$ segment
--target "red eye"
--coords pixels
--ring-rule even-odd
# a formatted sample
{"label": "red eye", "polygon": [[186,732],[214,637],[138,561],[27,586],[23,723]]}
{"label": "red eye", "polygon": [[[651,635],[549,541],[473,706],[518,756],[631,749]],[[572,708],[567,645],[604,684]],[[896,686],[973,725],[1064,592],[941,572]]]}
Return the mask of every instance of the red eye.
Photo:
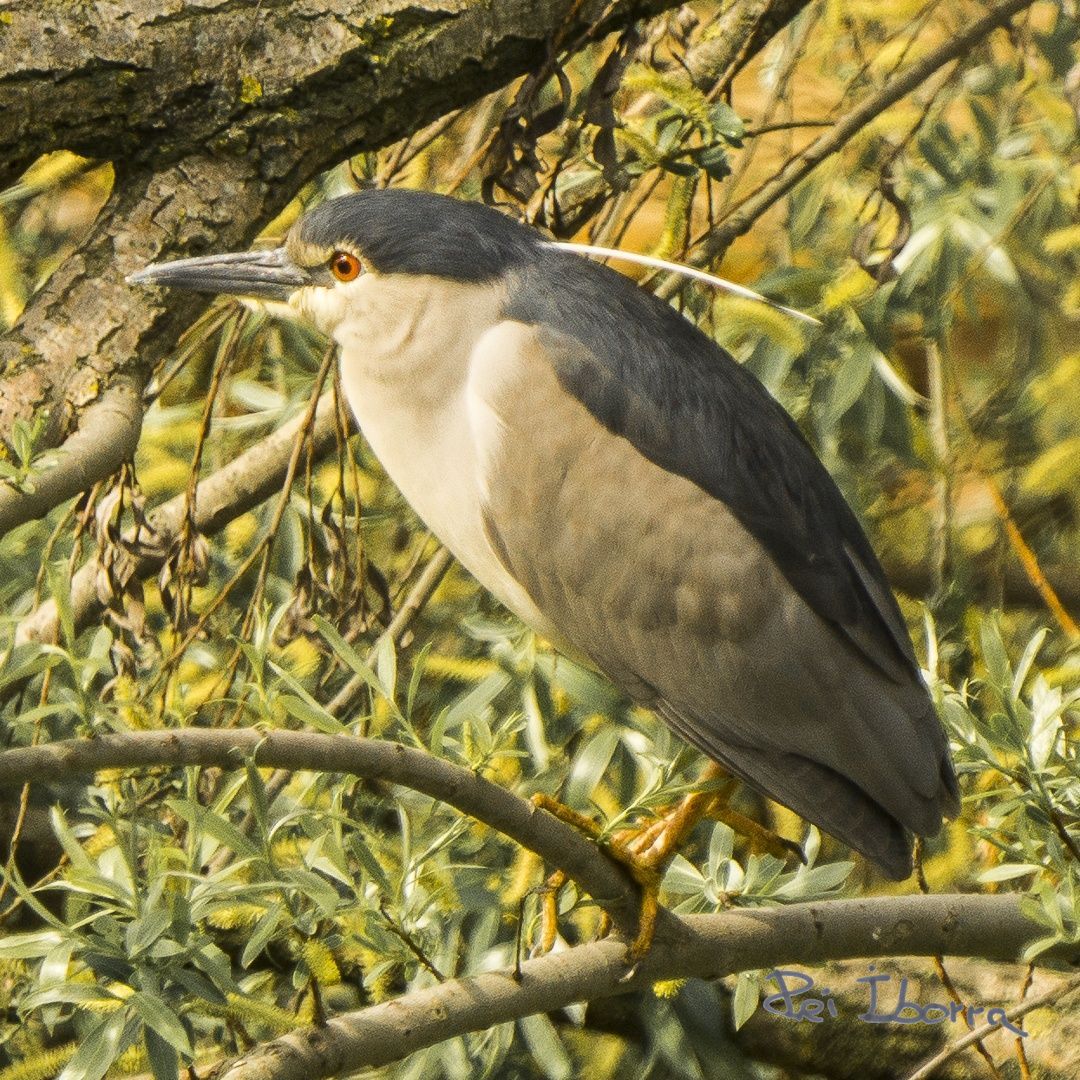
{"label": "red eye", "polygon": [[330,260],[330,270],[339,281],[346,282],[351,281],[358,277],[362,269],[360,260],[354,254],[344,251],[335,251]]}

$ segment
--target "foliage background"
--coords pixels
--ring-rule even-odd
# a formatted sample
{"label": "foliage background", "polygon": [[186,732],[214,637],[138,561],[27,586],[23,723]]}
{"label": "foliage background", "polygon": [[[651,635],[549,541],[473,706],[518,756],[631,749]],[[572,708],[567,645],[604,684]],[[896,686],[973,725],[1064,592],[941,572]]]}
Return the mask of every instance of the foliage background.
{"label": "foliage background", "polygon": [[[693,3],[618,39],[608,36],[386,148],[355,156],[307,185],[263,233],[278,238],[306,206],[363,185],[406,185],[496,202],[553,233],[694,262],[723,253],[721,272],[822,320],[813,330],[766,307],[661,279],[647,278],[755,372],[794,415],[861,516],[897,587],[955,746],[966,812],[924,850],[921,881],[895,886],[784,811],[744,791],[738,806],[806,846],[810,866],[799,869],[751,850],[724,825],[702,825],[665,876],[664,903],[681,912],[895,890],[1024,890],[1046,936],[1024,959],[1057,940],[1080,940],[1080,773],[1075,750],[1080,499],[1080,406],[1077,19],[1068,5],[1037,4],[875,117],[722,252],[708,249],[717,226],[843,116],[980,16],[978,3],[812,3],[738,74],[708,70],[724,5]],[[691,786],[701,762],[657,721],[520,627],[449,560],[389,483],[338,402],[326,344],[296,327],[216,301],[152,375],[136,458],[117,475],[2,537],[0,726],[6,746],[179,726],[301,727],[394,739],[466,766],[525,794],[547,791],[615,829],[669,803]],[[466,973],[509,966],[535,943],[544,870],[537,857],[428,797],[383,783],[257,769],[124,772],[14,794],[0,812],[9,834],[0,903],[0,1079],[175,1076],[307,1022]],[[761,972],[726,984],[665,985],[620,1002],[536,1015],[436,1045],[380,1073],[400,1077],[800,1076],[808,1065],[753,1036]],[[0,318],[13,326],[27,300],[79,247],[112,189],[114,165],[55,153],[0,195]],[[321,434],[295,440],[283,491],[201,533],[191,505],[195,486],[290,420],[310,420],[320,392],[335,394]],[[45,421],[19,421],[0,469],[7,485],[30,492],[51,461]],[[600,912],[570,885],[560,893],[561,931],[570,944],[596,935]],[[57,640],[16,644],[16,629],[45,603],[57,613]],[[90,559],[99,616],[80,619],[69,582]],[[1075,1066],[1048,1037],[1039,1075],[1064,1076]],[[178,528],[161,542],[147,515],[172,499]],[[1032,1067],[1010,1046],[992,1044],[1004,1076]],[[843,1076],[836,1053],[810,1062],[818,1073]],[[971,1053],[960,1069],[989,1068]]]}

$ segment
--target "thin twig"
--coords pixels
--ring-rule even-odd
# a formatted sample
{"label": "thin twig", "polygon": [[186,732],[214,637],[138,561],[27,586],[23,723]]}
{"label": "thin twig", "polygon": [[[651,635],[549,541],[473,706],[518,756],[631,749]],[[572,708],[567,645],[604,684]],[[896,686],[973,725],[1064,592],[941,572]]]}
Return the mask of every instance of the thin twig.
{"label": "thin twig", "polygon": [[[382,634],[370,650],[368,657],[369,664],[378,656],[381,644],[387,640],[397,643],[405,631],[436,589],[453,561],[451,553],[444,547],[440,547],[429,561],[406,599]],[[357,696],[367,684],[360,676],[353,675],[328,704],[327,709],[331,714],[339,717],[351,708]]]}
{"label": "thin twig", "polygon": [[[929,1080],[940,1066],[966,1048],[1000,1029],[1000,1024],[987,1023],[952,1043],[905,1078],[905,1080]],[[1080,976],[1036,998],[1029,1000],[1018,1006],[1005,1010],[1005,1014],[1010,1022],[1015,1022],[1031,1011],[1057,1002],[1062,1003],[1080,990]]]}
{"label": "thin twig", "polygon": [[998,486],[990,477],[985,479],[986,486],[1010,544],[1030,581],[1065,634],[1074,642],[1080,640],[1080,627],[1066,609],[1056,591],[1045,575],[1033,550],[1024,538],[1010,511]]}
{"label": "thin twig", "polygon": [[[896,76],[837,121],[835,125],[783,166],[773,178],[743,200],[710,235],[702,238],[688,260],[696,265],[704,265],[720,257],[736,238],[746,233],[757,220],[823,162],[840,150],[873,119],[924,83],[940,69],[967,56],[976,44],[1021,11],[1031,6],[1036,0],[1003,0],[989,9],[986,15],[933,50],[916,63]],[[680,284],[669,279],[657,292],[668,298],[677,291]]]}
{"label": "thin twig", "polygon": [[[265,555],[277,533],[290,499],[292,484],[307,439],[300,437],[293,444],[282,482],[282,489],[269,524],[255,547],[241,562],[228,581],[217,590],[214,597],[180,643],[163,663],[163,670],[169,671],[192,643],[202,634],[211,618],[259,558],[264,558],[264,564],[260,572],[253,602],[257,604],[261,586],[265,579]],[[321,402],[321,389],[336,357],[336,345],[327,349],[300,426],[301,434],[311,431],[316,412]]]}
{"label": "thin twig", "polygon": [[[280,491],[295,446],[306,427],[307,417],[305,412],[293,418],[200,483],[196,490],[195,520],[198,530],[206,536],[215,533],[231,521]],[[146,577],[160,568],[168,546],[179,532],[183,517],[186,496],[180,494],[155,509],[148,517],[151,534],[160,541],[156,553],[147,551],[132,559],[130,571],[133,576]],[[97,590],[97,578],[104,568],[101,558],[94,558],[82,566],[72,579],[69,602],[77,630],[87,626],[101,609]],[[50,599],[30,613],[17,627],[16,641],[54,640],[58,619],[55,602]],[[319,401],[311,427],[311,437],[315,454],[323,453],[333,444],[335,436],[333,395],[326,393]],[[147,538],[144,530],[138,539],[134,532],[124,538],[132,543]]]}

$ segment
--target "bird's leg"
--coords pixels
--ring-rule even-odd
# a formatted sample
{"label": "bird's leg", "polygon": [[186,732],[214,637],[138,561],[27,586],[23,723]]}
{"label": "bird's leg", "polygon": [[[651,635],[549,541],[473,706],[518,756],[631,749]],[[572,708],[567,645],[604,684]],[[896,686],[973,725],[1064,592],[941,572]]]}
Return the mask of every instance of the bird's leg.
{"label": "bird's leg", "polygon": [[726,777],[726,782],[717,790],[715,786],[685,796],[671,808],[660,813],[659,819],[642,829],[624,831],[613,838],[611,849],[615,857],[626,864],[644,892],[638,934],[630,948],[631,960],[640,960],[650,948],[659,909],[658,894],[664,870],[698,824],[706,818],[721,821],[748,839],[754,852],[765,851],[783,860],[792,854],[805,862],[801,848],[793,842],[781,837],[731,808],[728,803],[738,782],[717,764],[710,761],[699,778],[699,784],[708,784]]}
{"label": "bird's leg", "polygon": [[[659,844],[659,852],[668,851],[673,854],[700,820],[707,818],[722,822],[749,841],[752,852],[767,853],[784,861],[792,855],[805,862],[801,847],[795,842],[782,837],[732,808],[728,803],[739,781],[729,776],[721,766],[711,762],[700,775],[699,783],[703,784],[726,778],[726,782],[721,787],[689,795],[672,808],[660,811],[658,820],[646,828],[632,832],[628,841],[635,853],[648,856],[651,848]],[[672,848],[671,832],[673,828],[677,834]]]}
{"label": "bird's leg", "polygon": [[[558,893],[568,880],[564,871],[558,870],[551,874],[540,891],[541,903],[541,921],[540,938],[536,950],[538,955],[547,954],[554,946],[558,932]],[[594,821],[546,794],[538,793],[531,797],[532,803],[594,840],[601,840],[601,829]]]}
{"label": "bird's leg", "polygon": [[[635,962],[641,959],[651,946],[659,911],[659,888],[664,868],[693,829],[706,815],[716,796],[714,791],[688,794],[670,811],[643,829],[624,830],[605,843],[597,822],[546,795],[538,794],[532,797],[533,804],[545,810],[604,845],[614,858],[626,867],[643,891],[637,935],[629,950],[630,959]],[[566,878],[557,874],[549,878],[542,900],[541,947],[546,952],[555,942],[557,911],[557,891]],[[719,774],[717,766],[710,765],[703,774],[702,780],[710,780]],[[559,877],[557,887],[551,887]]]}
{"label": "bird's leg", "polygon": [[[629,959],[635,963],[643,958],[651,946],[659,913],[659,889],[666,866],[699,822],[708,815],[717,798],[717,792],[710,790],[694,792],[683,797],[676,805],[647,827],[618,834],[610,844],[611,853],[626,866],[643,891],[637,936],[629,947]],[[702,774],[701,781],[709,781],[720,775],[718,767],[711,763]]]}

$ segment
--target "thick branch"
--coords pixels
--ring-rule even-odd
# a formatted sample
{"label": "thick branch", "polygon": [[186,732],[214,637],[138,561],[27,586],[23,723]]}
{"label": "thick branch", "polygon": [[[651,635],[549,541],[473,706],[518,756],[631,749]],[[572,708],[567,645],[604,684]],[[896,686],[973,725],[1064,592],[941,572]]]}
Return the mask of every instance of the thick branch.
{"label": "thick branch", "polygon": [[[633,977],[628,980],[624,944],[606,939],[524,963],[519,981],[507,970],[444,982],[380,1005],[333,1018],[324,1026],[300,1030],[263,1045],[215,1071],[216,1080],[311,1080],[388,1063],[443,1040],[529,1015],[646,987],[656,980],[689,977],[714,978],[744,970],[819,964],[825,960],[903,955],[950,955],[1012,960],[1030,940],[1046,932],[1021,915],[1017,896],[914,895],[775,907],[682,918],[677,937],[660,937]],[[1080,963],[1080,950],[1057,950],[1057,958]]]}
{"label": "thick branch", "polygon": [[41,154],[60,147],[154,171],[209,148],[222,156],[258,155],[265,178],[293,190],[299,169],[310,176],[359,148],[384,144],[504,84],[544,58],[548,41],[572,38],[603,17],[606,30],[675,5],[674,0],[621,0],[610,7],[602,0],[264,0],[258,5],[223,3],[190,5],[171,0],[123,0],[109,5],[9,0],[0,32],[0,112],[10,119],[0,127],[0,183],[9,182]]}
{"label": "thick branch", "polygon": [[[267,212],[272,199],[254,160],[195,157],[160,173],[131,175],[115,188],[85,245],[59,267],[23,314],[17,326],[0,339],[0,441],[7,439],[15,419],[47,415],[47,444],[59,445],[77,428],[81,434],[59,451],[66,464],[48,487],[58,504],[79,489],[72,490],[74,456],[105,446],[103,432],[85,418],[85,411],[117,393],[125,394],[123,446],[136,434],[142,418],[134,412],[147,372],[172,348],[176,338],[205,300],[185,296],[170,304],[150,290],[135,290],[125,283],[124,276],[172,248],[246,245],[254,232],[256,215]],[[42,495],[31,497],[18,493],[6,497],[5,514],[10,521],[27,520],[50,509]],[[116,467],[115,452],[88,454],[80,480],[85,487],[108,476]],[[106,406],[96,411],[99,419],[112,411]]]}
{"label": "thick branch", "polygon": [[636,889],[627,874],[580,833],[526,801],[469,770],[426,753],[388,741],[303,732],[187,728],[174,730],[108,735],[90,740],[70,740],[0,752],[0,784],[56,781],[109,768],[141,768],[164,765],[238,768],[249,755],[262,767],[344,773],[406,786],[443,802],[507,835],[571,876],[609,912],[618,927],[632,932],[637,916]]}

